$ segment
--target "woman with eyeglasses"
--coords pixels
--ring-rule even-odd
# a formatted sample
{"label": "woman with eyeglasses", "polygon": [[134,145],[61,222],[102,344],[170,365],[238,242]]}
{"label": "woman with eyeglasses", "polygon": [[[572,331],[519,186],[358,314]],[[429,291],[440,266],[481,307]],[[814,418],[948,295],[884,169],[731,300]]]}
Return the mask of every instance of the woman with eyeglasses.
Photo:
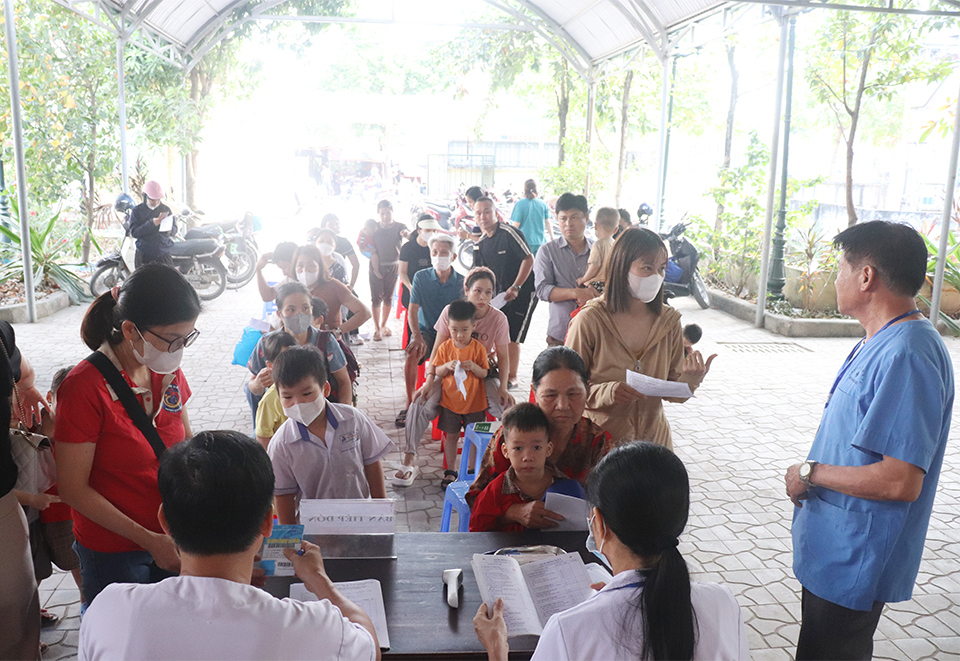
{"label": "woman with eyeglasses", "polygon": [[[163,533],[157,517],[160,499],[157,483],[158,453],[192,435],[185,406],[192,393],[180,368],[183,351],[195,341],[201,332],[194,327],[202,306],[196,292],[176,269],[161,264],[140,266],[121,286],[98,297],[87,311],[81,326],[81,338],[95,352],[71,371],[58,390],[56,453],[60,497],[74,509],[75,547],[81,563],[83,610],[105,586],[115,582],[150,583],[180,572],[179,555],[171,538]],[[141,427],[136,424],[121,400],[131,394],[146,415]],[[110,387],[107,377],[125,380],[125,387]],[[150,423],[157,434],[146,428]]]}

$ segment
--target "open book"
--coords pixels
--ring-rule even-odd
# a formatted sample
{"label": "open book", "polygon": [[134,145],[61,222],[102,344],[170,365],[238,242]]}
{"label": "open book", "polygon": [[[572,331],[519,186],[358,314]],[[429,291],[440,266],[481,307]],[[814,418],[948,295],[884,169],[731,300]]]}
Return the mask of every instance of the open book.
{"label": "open book", "polygon": [[509,636],[526,635],[539,635],[550,616],[583,602],[592,594],[590,577],[578,553],[570,553],[520,565],[514,557],[474,554],[472,565],[483,601],[492,609],[498,598],[503,599],[505,619]]}
{"label": "open book", "polygon": [[[369,616],[374,626],[380,648],[388,650],[390,646],[381,583],[375,579],[366,579],[357,581],[339,582],[334,584],[343,595],[355,604]],[[301,601],[319,601],[318,597],[307,590],[303,583],[293,583],[290,588],[289,598]]]}

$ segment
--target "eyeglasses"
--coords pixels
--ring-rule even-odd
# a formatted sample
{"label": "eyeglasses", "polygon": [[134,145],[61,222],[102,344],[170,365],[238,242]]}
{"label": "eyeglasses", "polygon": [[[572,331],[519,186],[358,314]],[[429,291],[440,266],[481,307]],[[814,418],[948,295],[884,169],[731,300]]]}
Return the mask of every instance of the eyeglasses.
{"label": "eyeglasses", "polygon": [[174,353],[193,344],[200,335],[200,329],[195,329],[185,336],[181,336],[171,340],[164,337],[147,328],[147,332],[168,344],[166,351],[169,353]]}

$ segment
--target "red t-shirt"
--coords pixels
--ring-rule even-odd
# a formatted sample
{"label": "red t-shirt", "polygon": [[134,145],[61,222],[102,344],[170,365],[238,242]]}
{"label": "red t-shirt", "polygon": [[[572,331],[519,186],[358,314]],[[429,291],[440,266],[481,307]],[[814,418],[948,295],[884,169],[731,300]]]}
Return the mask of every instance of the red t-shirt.
{"label": "red t-shirt", "polygon": [[503,484],[507,474],[505,471],[489,483],[476,499],[471,510],[469,525],[469,532],[499,531],[504,532],[519,532],[525,529],[520,523],[512,522],[497,526],[497,519],[505,514],[509,507],[515,504],[521,504],[529,501],[520,493],[503,493]]}
{"label": "red t-shirt", "polygon": [[[159,463],[150,444],[130,419],[119,400],[114,399],[102,375],[93,365],[83,360],[71,371],[58,390],[56,437],[57,443],[97,443],[88,484],[124,514],[148,530],[162,534],[157,516],[160,500],[157,478]],[[185,433],[181,415],[182,407],[192,394],[182,372],[178,369],[168,387],[161,392],[165,375],[152,373],[152,396],[155,416],[154,423],[165,446],[169,447],[184,440]],[[92,521],[76,510],[74,516],[74,534],[78,542],[89,549],[101,552],[121,552],[142,550],[139,546]],[[129,385],[135,387],[127,375],[123,373]],[[138,394],[138,399],[143,405],[143,396]]]}

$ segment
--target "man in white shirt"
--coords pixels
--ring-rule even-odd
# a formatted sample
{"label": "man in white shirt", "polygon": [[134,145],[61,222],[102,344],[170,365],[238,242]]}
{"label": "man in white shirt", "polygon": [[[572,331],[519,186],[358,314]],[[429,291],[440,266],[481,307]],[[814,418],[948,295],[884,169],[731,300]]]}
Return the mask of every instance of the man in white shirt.
{"label": "man in white shirt", "polygon": [[325,573],[319,547],[303,542],[300,556],[292,549],[284,550],[296,574],[321,601],[308,603],[276,598],[251,585],[254,558],[273,526],[272,503],[274,476],[268,456],[257,442],[235,431],[201,432],[191,439],[166,450],[157,473],[162,502],[158,517],[163,528],[174,539],[181,556],[181,575],[153,584],[115,584],[107,587],[85,613],[80,632],[79,659],[93,661],[103,659],[380,659],[380,653],[371,619],[338,591]]}

